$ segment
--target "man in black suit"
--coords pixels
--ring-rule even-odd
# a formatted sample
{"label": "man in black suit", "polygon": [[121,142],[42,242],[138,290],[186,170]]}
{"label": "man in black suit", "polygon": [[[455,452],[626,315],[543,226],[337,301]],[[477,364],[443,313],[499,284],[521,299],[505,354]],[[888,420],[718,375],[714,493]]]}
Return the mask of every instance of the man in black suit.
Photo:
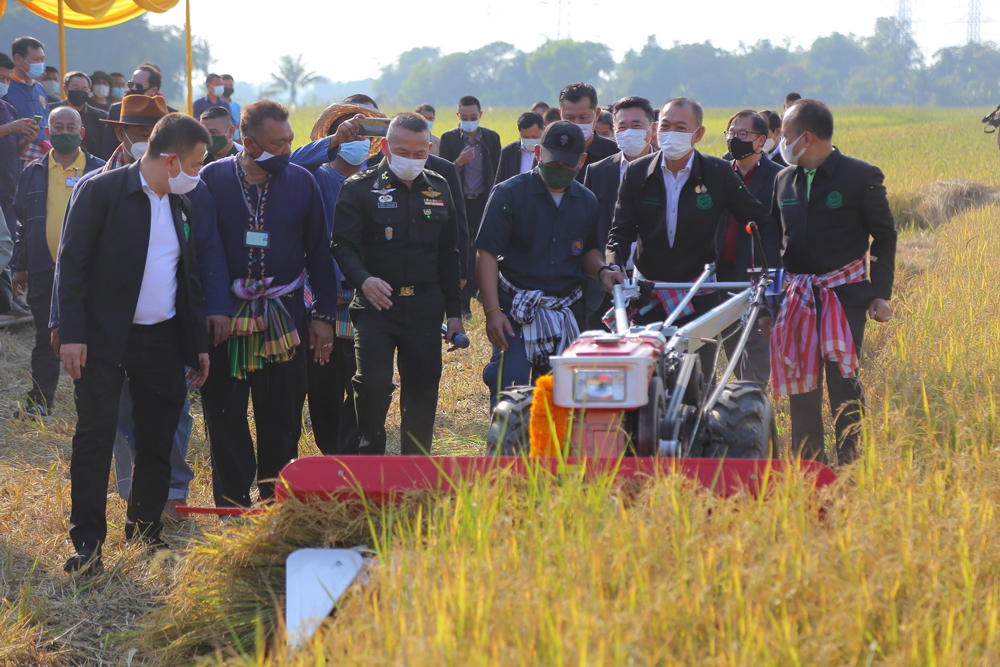
{"label": "man in black suit", "polygon": [[[480,227],[488,196],[498,174],[501,149],[500,137],[498,133],[479,124],[483,114],[479,100],[473,96],[466,96],[459,99],[457,115],[460,122],[459,126],[442,134],[440,146],[440,157],[455,164],[461,177],[462,195],[465,199],[466,217],[470,239],[475,239]],[[475,267],[476,250],[469,245],[466,273],[467,281],[462,291],[462,302],[463,316],[471,313],[471,300],[478,292]]]}
{"label": "man in black suit", "polygon": [[149,149],[138,163],[98,175],[82,184],[68,211],[59,254],[61,278],[58,289],[62,364],[75,382],[75,397],[78,419],[71,457],[71,503],[70,533],[76,552],[65,564],[66,572],[100,569],[100,553],[107,534],[106,497],[122,384],[128,376],[133,407],[136,455],[125,529],[126,539],[141,539],[152,549],[163,548],[160,517],[167,500],[171,473],[170,452],[186,395],[184,366],[192,367],[188,382],[199,387],[208,376],[208,342],[204,300],[190,234],[191,204],[184,194],[198,185],[201,162],[209,140],[207,131],[194,118],[172,113],[157,122],[149,139]]}
{"label": "man in black suit", "polygon": [[[150,97],[162,96],[159,91],[162,84],[162,75],[157,65],[148,62],[139,65],[133,74],[132,79],[128,82],[126,95],[138,94]],[[114,132],[105,132],[100,153],[94,153],[110,156],[118,146],[120,141]],[[121,101],[111,105],[106,119],[112,122],[120,120],[121,110]],[[173,113],[178,111],[174,108],[167,106],[168,112]]]}
{"label": "man in black suit", "polygon": [[[880,168],[844,155],[832,145],[833,115],[822,102],[804,99],[789,106],[783,118],[781,151],[790,165],[776,176],[772,200],[772,213],[779,218],[784,235],[782,261],[792,279],[771,338],[772,385],[777,396],[789,396],[793,447],[805,457],[825,462],[821,383],[824,372],[835,424],[838,465],[843,465],[857,458],[858,426],[864,406],[863,390],[856,377],[867,317],[883,323],[892,316],[891,300],[897,235]],[[866,256],[871,262],[866,271]]]}
{"label": "man in black suit", "polygon": [[534,155],[534,147],[539,145],[544,127],[544,121],[540,115],[534,112],[524,112],[518,117],[517,124],[519,139],[504,146],[501,151],[499,167],[494,185],[531,170],[537,165]]}
{"label": "man in black suit", "polygon": [[[588,166],[582,183],[597,196],[599,208],[597,231],[599,248],[605,249],[612,224],[620,184],[629,163],[653,152],[651,143],[656,132],[655,113],[649,101],[641,97],[624,97],[613,106],[613,120],[615,124],[616,142],[622,150]],[[603,315],[611,306],[611,298],[600,282],[587,277],[585,285],[585,327],[589,330],[604,328]],[[630,248],[622,251],[630,254]]]}
{"label": "man in black suit", "polygon": [[[704,265],[715,261],[715,236],[722,212],[727,209],[744,225],[752,221],[758,224],[770,266],[777,266],[780,260],[780,232],[766,208],[749,193],[728,162],[702,154],[693,147],[704,137],[703,112],[700,104],[687,98],[676,98],[665,102],[659,117],[658,138],[661,151],[629,163],[621,184],[608,246],[608,263],[615,261],[611,248],[616,244],[624,253],[638,240],[634,258],[636,270],[648,281],[689,282],[702,272]],[[658,292],[654,307],[636,320],[646,322],[662,319],[681,295],[664,291]],[[717,295],[695,296],[680,322],[710,309],[719,302]],[[711,346],[705,346],[703,360],[715,353]]]}
{"label": "man in black suit", "polygon": [[595,129],[601,111],[596,90],[593,86],[578,81],[565,87],[559,93],[559,108],[561,119],[576,124],[584,134],[586,147],[584,167],[578,171],[576,180],[582,184],[587,166],[620,152],[616,142],[596,134]]}
{"label": "man in black suit", "polygon": [[[728,124],[726,135],[730,163],[748,191],[760,202],[769,202],[772,196],[775,176],[782,170],[761,152],[768,133],[768,126],[763,116],[751,110],[743,110],[733,115]],[[728,210],[722,214],[716,236],[717,276],[721,282],[740,282],[749,280],[751,272],[762,268],[751,236],[745,233],[745,228]],[[737,380],[754,382],[766,389],[770,371],[769,352],[767,336],[762,331],[755,331],[749,338],[744,350],[743,357],[735,372]],[[723,342],[728,356],[733,354],[739,336],[731,336]]]}

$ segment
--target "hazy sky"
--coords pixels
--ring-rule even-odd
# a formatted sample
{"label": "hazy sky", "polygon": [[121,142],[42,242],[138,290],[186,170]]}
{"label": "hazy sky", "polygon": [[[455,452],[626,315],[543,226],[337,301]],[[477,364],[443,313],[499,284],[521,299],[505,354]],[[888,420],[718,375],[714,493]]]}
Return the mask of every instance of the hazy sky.
{"label": "hazy sky", "polygon": [[[491,0],[422,3],[379,0],[336,2],[313,0],[191,0],[193,33],[209,40],[216,70],[232,73],[239,80],[258,82],[267,80],[279,55],[302,53],[311,68],[337,82],[377,76],[381,66],[392,62],[399,54],[413,47],[437,46],[445,53],[472,49],[494,41],[506,41],[525,51],[535,48],[548,37],[600,41],[612,47],[616,60],[630,48],[640,49],[651,33],[661,45],[707,41],[728,50],[766,38],[780,44],[788,40],[794,46],[807,46],[817,37],[836,32],[871,35],[877,17],[896,15],[899,0],[841,0],[834,2],[738,2],[731,0],[632,3],[612,0]],[[910,0],[915,36],[928,60],[938,48],[965,43],[968,0]],[[985,20],[995,15],[1000,20],[1000,0],[982,0],[982,40],[1000,41],[1000,23]],[[154,24],[184,24],[184,0],[167,13],[148,15]],[[430,7],[434,13],[419,14],[419,7]],[[760,13],[769,6],[768,16]]]}

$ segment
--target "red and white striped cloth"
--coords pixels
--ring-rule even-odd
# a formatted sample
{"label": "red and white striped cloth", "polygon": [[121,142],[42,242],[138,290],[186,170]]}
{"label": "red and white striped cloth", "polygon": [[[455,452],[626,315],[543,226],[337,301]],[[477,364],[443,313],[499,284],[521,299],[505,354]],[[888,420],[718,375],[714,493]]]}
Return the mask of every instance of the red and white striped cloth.
{"label": "red and white striped cloth", "polygon": [[[817,389],[821,360],[837,362],[843,377],[854,377],[858,368],[857,354],[847,318],[838,297],[832,288],[862,281],[866,276],[866,261],[863,257],[842,268],[822,275],[790,274],[790,283],[777,322],[772,330],[770,347],[772,374],[772,387],[776,396],[780,397],[809,392]],[[819,289],[822,316],[821,327],[817,328],[817,314],[813,288]]]}
{"label": "red and white striped cloth", "polygon": [[47,140],[43,140],[39,142],[30,144],[22,157],[23,162],[22,167],[25,167],[33,161],[45,156],[52,150],[52,144]]}

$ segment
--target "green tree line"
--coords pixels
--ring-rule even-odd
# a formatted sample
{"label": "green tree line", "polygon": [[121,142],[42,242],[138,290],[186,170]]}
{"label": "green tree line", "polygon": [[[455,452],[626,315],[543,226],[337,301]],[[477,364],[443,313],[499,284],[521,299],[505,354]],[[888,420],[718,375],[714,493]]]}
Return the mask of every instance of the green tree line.
{"label": "green tree line", "polygon": [[608,46],[591,41],[549,40],[532,52],[523,52],[504,42],[495,42],[472,51],[443,55],[438,48],[426,47],[409,50],[383,69],[372,85],[377,99],[386,104],[411,105],[428,102],[450,106],[463,95],[474,94],[485,104],[527,106],[538,100],[553,101],[564,84],[582,80],[597,86],[602,103],[630,94],[641,95],[659,103],[673,96],[687,95],[709,106],[751,106],[782,99],[791,90],[836,105],[931,105],[946,106],[993,105],[1000,101],[1000,49],[992,42],[945,48],[935,53],[930,63],[925,63],[908,25],[894,18],[878,18],[872,36],[835,33],[815,40],[809,48],[791,48],[764,40],[728,52],[709,43],[661,45],[651,36],[640,50],[630,50],[616,63]]}

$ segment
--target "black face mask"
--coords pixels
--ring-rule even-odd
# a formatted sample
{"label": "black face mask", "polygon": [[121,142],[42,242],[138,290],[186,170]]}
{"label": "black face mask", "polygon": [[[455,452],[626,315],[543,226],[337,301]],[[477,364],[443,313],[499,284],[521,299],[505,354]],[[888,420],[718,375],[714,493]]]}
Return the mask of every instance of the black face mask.
{"label": "black face mask", "polygon": [[753,142],[745,141],[741,140],[737,137],[733,137],[727,140],[727,146],[730,153],[735,160],[742,160],[756,153],[753,146]]}
{"label": "black face mask", "polygon": [[223,96],[226,97],[231,97],[234,91],[234,89],[230,87],[224,87]]}
{"label": "black face mask", "polygon": [[89,98],[89,93],[81,90],[67,90],[67,97],[69,104],[75,107],[79,107],[85,104]]}

